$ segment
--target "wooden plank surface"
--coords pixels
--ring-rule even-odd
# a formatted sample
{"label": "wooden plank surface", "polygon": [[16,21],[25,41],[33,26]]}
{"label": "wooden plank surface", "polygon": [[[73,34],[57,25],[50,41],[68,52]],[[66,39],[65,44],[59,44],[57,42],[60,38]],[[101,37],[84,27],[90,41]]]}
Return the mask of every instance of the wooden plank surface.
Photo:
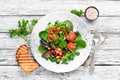
{"label": "wooden plank surface", "polygon": [[99,9],[101,17],[102,16],[120,16],[120,2],[118,1],[119,2],[114,1],[110,1],[108,2],[109,1],[104,2],[106,1],[94,2],[95,3],[91,2],[83,1],[74,0],[76,1],[66,0],[56,0],[58,1],[51,0],[53,1],[47,0],[35,0],[37,1],[32,0],[28,1],[30,0],[8,0],[10,1],[6,0],[1,0],[0,5],[0,15],[44,15],[50,12],[59,11],[70,11],[72,9],[81,9],[85,10],[87,7],[93,5],[91,6],[95,6]]}
{"label": "wooden plank surface", "polygon": [[[120,55],[119,54],[120,50],[97,50],[95,56],[95,64],[99,66],[103,66],[106,65],[110,66],[115,65],[116,66],[120,66]],[[16,50],[0,50],[0,56],[1,54],[0,59],[0,65],[3,66],[11,66],[9,65],[13,66],[18,65],[16,61],[16,56],[15,58],[16,52]],[[31,56],[32,57],[33,57],[32,53]]]}
{"label": "wooden plank surface", "polygon": [[[93,80],[120,80],[120,54],[119,56],[120,48],[120,28],[119,24],[120,20],[120,1],[118,0],[94,0],[97,2],[93,2],[93,0],[44,0],[1,0],[0,3],[0,80],[39,80],[37,79],[44,80]],[[95,21],[90,23],[86,21],[86,19],[82,16],[82,17],[87,23],[86,22],[88,28],[91,29],[96,29],[101,32],[103,31],[108,32],[108,37],[104,44],[100,46],[99,47],[96,51],[95,58],[95,72],[93,76],[89,75],[88,69],[83,69],[85,68],[81,67],[74,71],[67,73],[58,74],[48,71],[40,66],[35,72],[29,74],[25,74],[17,64],[15,57],[15,53],[20,44],[25,44],[25,42],[21,39],[16,37],[12,38],[9,37],[8,30],[13,28],[16,29],[17,27],[17,21],[20,19],[39,19],[50,12],[61,11],[69,11],[72,9],[81,9],[85,10],[88,6],[92,6],[91,5],[95,6],[99,9],[100,13],[100,17]],[[33,57],[32,55],[31,53],[31,57]]]}
{"label": "wooden plank surface", "polygon": [[[79,17],[82,18],[85,22],[87,27],[91,29],[92,30],[93,29],[97,29],[99,31],[103,31],[113,33],[120,33],[120,29],[119,24],[120,26],[119,21],[120,23],[120,17],[99,17],[96,21],[90,22],[89,22],[83,17]],[[42,17],[44,16],[0,16],[0,23],[1,21],[0,28],[0,32],[8,32],[9,29],[14,29],[18,28],[17,24],[18,20],[25,19],[31,20],[34,19],[38,19],[38,20]]]}
{"label": "wooden plank surface", "polygon": [[3,66],[5,67],[0,66],[0,80],[39,80],[37,79],[44,80],[74,80],[72,79],[77,80],[113,80],[113,79],[115,80],[119,80],[120,78],[120,66],[109,66],[111,67],[105,66],[95,66],[95,71],[94,75],[91,76],[90,74],[89,76],[88,69],[83,69],[85,68],[81,67],[74,71],[67,73],[58,74],[48,71],[41,67],[40,67],[35,71],[34,72],[29,74],[25,74],[18,66]]}

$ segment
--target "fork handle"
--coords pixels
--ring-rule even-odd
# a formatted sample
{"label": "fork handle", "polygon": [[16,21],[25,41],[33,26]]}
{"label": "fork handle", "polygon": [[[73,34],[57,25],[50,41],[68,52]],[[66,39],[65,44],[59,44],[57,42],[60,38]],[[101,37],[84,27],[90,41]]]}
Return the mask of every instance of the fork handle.
{"label": "fork handle", "polygon": [[95,62],[94,64],[95,60],[94,62],[95,52],[95,48],[93,52],[91,55],[91,62],[89,70],[89,73],[92,75],[94,72]]}

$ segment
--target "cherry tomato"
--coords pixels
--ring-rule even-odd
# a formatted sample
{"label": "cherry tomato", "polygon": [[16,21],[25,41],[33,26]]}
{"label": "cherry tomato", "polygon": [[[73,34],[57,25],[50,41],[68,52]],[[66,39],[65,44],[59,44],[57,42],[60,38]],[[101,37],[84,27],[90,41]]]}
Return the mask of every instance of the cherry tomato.
{"label": "cherry tomato", "polygon": [[70,50],[71,50],[75,49],[76,45],[76,43],[69,42],[67,45],[67,49]]}
{"label": "cherry tomato", "polygon": [[69,40],[72,42],[73,42],[76,37],[75,33],[71,31],[70,31],[68,35]]}
{"label": "cherry tomato", "polygon": [[50,29],[49,33],[53,34],[54,33],[53,29]]}

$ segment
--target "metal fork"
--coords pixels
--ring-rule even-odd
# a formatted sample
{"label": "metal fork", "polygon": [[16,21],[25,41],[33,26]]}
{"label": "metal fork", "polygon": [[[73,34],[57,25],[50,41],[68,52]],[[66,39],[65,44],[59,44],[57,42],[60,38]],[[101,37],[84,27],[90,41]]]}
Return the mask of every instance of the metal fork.
{"label": "metal fork", "polygon": [[92,46],[93,46],[91,54],[91,62],[89,70],[89,73],[92,74],[94,73],[94,69],[95,63],[94,65],[95,61],[94,59],[95,55],[95,51],[97,46],[100,41],[100,38],[97,32],[95,35],[94,33],[94,38],[92,42]]}
{"label": "metal fork", "polygon": [[90,54],[84,64],[84,67],[87,68],[90,64],[93,57],[92,58],[93,54],[91,54],[95,51],[94,50],[93,48],[95,43],[94,44],[94,39],[95,37],[95,41],[99,41],[99,39],[97,35],[99,35],[95,33],[97,33],[97,30],[93,30],[92,29],[91,34],[95,34],[93,38],[92,44],[92,48]]}
{"label": "metal fork", "polygon": [[[95,30],[91,32],[95,34],[93,39],[92,44],[93,45],[92,50],[87,60],[86,61],[84,65],[84,67],[88,67],[90,65],[90,69],[89,69],[90,74],[93,74],[94,73],[94,55],[95,55],[95,49],[96,49],[96,47],[100,46],[106,40],[107,37],[107,33],[106,32],[97,33],[97,31]],[[90,64],[91,64],[91,65]]]}

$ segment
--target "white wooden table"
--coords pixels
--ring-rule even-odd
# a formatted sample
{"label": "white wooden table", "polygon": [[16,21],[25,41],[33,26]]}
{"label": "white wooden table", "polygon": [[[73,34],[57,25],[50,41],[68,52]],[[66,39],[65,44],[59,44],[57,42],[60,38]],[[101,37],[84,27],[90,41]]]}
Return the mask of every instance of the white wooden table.
{"label": "white wooden table", "polygon": [[[120,80],[120,1],[118,0],[113,1],[111,0],[96,0],[94,3],[90,1],[88,3],[87,0],[18,0],[0,0],[0,80]],[[95,21],[91,23],[87,23],[91,28],[95,29],[95,28],[99,29],[99,32],[104,31],[108,32],[108,37],[104,44],[99,47],[96,52],[95,61],[95,73],[92,75],[93,76],[89,75],[88,69],[85,69],[82,67],[74,71],[66,73],[58,74],[48,71],[42,67],[41,66],[35,71],[34,72],[29,74],[25,74],[17,64],[15,57],[15,53],[18,46],[25,43],[22,39],[15,37],[16,38],[11,38],[9,37],[8,30],[13,28],[17,28],[17,21],[21,19],[39,19],[45,15],[50,12],[59,11],[69,11],[72,9],[81,9],[85,10],[88,6],[92,6],[90,5],[95,6],[99,9],[100,13],[100,17]]]}

